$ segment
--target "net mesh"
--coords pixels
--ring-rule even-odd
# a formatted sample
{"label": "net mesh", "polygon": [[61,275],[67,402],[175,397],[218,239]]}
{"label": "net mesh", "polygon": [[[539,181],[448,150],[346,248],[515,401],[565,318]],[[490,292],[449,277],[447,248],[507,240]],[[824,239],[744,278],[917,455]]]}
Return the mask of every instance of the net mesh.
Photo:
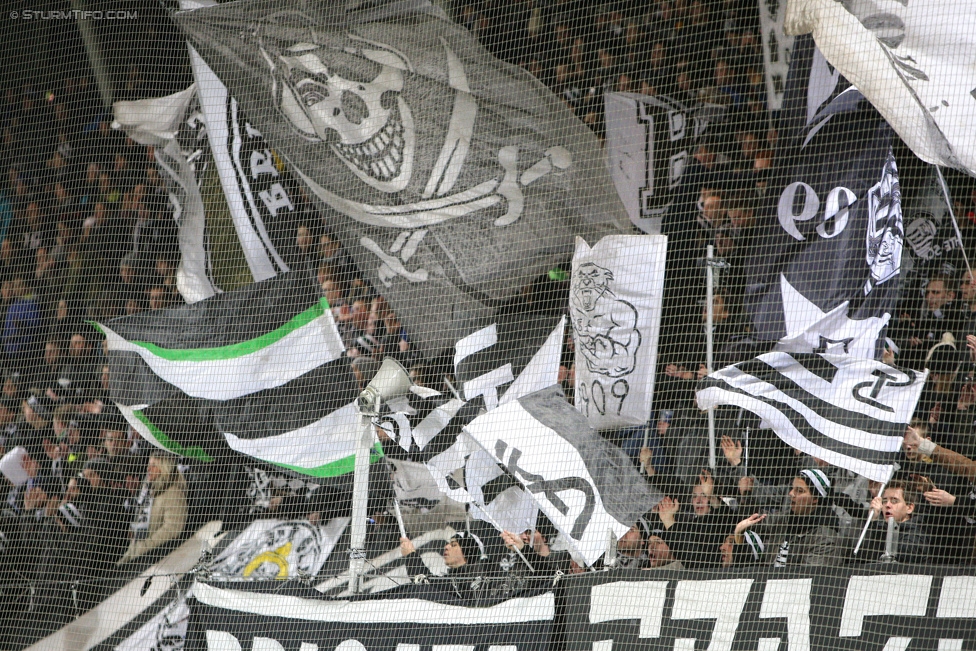
{"label": "net mesh", "polygon": [[596,3],[573,0],[405,0],[398,2],[17,0],[3,5],[0,117],[0,500],[0,647],[40,649],[610,650],[619,645],[687,649],[976,649],[976,437],[976,285],[968,257],[976,232],[972,3],[683,0]]}

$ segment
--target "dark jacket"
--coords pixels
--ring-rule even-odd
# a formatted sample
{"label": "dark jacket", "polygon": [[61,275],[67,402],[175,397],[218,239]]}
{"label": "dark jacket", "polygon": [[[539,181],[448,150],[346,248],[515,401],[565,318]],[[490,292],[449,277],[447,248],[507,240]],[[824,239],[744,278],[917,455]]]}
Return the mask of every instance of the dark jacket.
{"label": "dark jacket", "polygon": [[761,564],[779,566],[796,565],[819,566],[838,566],[843,564],[848,556],[848,542],[841,534],[835,518],[827,506],[821,505],[812,515],[798,516],[791,513],[768,516],[765,522],[753,528],[763,543],[758,559]]}

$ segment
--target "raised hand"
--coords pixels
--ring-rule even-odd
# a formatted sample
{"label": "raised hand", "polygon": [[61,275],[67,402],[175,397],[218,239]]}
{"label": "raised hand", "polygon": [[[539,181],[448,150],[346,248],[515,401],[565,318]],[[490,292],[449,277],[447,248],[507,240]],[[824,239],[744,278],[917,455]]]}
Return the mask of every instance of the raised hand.
{"label": "raised hand", "polygon": [[754,513],[747,518],[741,521],[736,525],[735,532],[736,535],[740,535],[748,529],[761,522],[766,518],[765,514]]}
{"label": "raised hand", "polygon": [[943,489],[933,488],[932,490],[928,491],[923,494],[928,503],[937,506],[950,506],[954,504],[957,498]]}
{"label": "raised hand", "polygon": [[400,548],[402,556],[406,556],[415,552],[416,550],[414,545],[410,539],[406,537],[400,537]]}
{"label": "raised hand", "polygon": [[729,463],[733,466],[737,466],[741,463],[743,451],[742,443],[739,441],[733,441],[733,439],[727,435],[723,435],[721,439],[721,444],[722,452]]}
{"label": "raised hand", "polygon": [[524,547],[524,543],[520,536],[507,531],[502,531],[501,537],[506,547],[513,550],[516,549],[520,550]]}

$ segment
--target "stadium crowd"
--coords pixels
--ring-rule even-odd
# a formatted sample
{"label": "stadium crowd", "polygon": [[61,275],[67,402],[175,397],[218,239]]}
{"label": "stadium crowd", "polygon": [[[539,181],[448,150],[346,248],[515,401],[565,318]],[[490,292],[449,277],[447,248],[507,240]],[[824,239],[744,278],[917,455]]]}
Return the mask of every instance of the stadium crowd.
{"label": "stadium crowd", "polygon": [[[0,313],[3,378],[0,400],[0,455],[22,447],[25,482],[4,481],[0,519],[0,608],[62,621],[102,598],[98,589],[77,588],[170,548],[214,507],[194,492],[205,488],[192,461],[169,458],[143,441],[108,401],[109,369],[101,335],[88,323],[181,305],[175,282],[180,253],[175,222],[153,151],[112,129],[89,76],[65,74],[57,88],[7,87],[0,103]],[[896,561],[970,565],[976,539],[975,465],[976,363],[976,278],[950,264],[921,269],[922,298],[907,284],[886,354],[902,364],[932,370],[906,444],[900,472],[886,488],[794,452],[752,417],[724,408],[718,415],[721,452],[715,472],[705,469],[705,420],[694,404],[694,387],[704,370],[703,283],[691,264],[679,278],[692,307],[673,319],[679,329],[660,350],[660,381],[646,447],[644,427],[606,433],[667,497],[619,541],[613,567],[705,569],[743,564],[832,565],[883,560],[886,519],[892,517],[901,528]],[[582,0],[548,3],[458,0],[454,15],[496,56],[523,67],[552,89],[600,137],[604,90],[667,95],[693,106],[701,101],[728,107],[727,118],[698,146],[681,187],[687,210],[667,219],[690,261],[701,258],[708,243],[730,264],[714,304],[717,349],[749,332],[741,304],[746,248],[774,159],[777,133],[766,107],[759,20],[754,2],[666,0],[595,7]],[[388,355],[404,363],[417,383],[440,389],[450,364],[418,358],[398,317],[366,281],[306,200],[295,231],[295,243],[331,305],[357,376],[364,385]],[[569,554],[548,549],[556,531],[542,523],[536,532],[504,532],[503,544],[524,550],[539,571],[582,571]],[[568,282],[545,277],[527,286],[510,309],[566,311]],[[449,544],[444,556],[452,569],[481,560],[470,539]],[[958,193],[955,208],[968,232],[976,209],[976,191]],[[569,396],[573,390],[572,337],[567,337],[560,377]],[[851,548],[869,511],[879,515],[856,559]],[[305,517],[302,505],[283,508],[280,494],[267,514]],[[137,66],[127,74],[129,90],[137,99],[142,71]],[[414,545],[404,538],[400,549],[409,557]],[[27,589],[43,584],[64,586],[56,590]]]}

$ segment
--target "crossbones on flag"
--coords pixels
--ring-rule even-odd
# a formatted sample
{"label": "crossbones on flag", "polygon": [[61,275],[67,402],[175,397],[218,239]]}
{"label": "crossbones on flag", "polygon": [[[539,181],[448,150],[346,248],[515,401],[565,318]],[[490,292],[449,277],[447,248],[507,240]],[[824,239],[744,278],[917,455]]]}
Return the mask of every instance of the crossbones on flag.
{"label": "crossbones on flag", "polygon": [[702,410],[722,404],[738,406],[759,416],[785,442],[794,448],[832,465],[852,471],[874,481],[885,483],[891,478],[904,435],[925,383],[925,374],[851,356],[771,352],[713,373],[698,383],[697,404]]}
{"label": "crossbones on flag", "polygon": [[426,355],[448,349],[459,339],[490,322],[499,301],[512,297],[526,284],[571,256],[576,234],[592,242],[605,234],[630,230],[629,218],[616,196],[596,138],[548,89],[522,70],[491,57],[466,30],[439,16],[432,8],[396,15],[389,7],[375,13],[347,12],[343,3],[294,3],[287,9],[273,3],[248,0],[176,14],[175,20],[195,49],[247,112],[248,118],[319,202],[327,219],[371,284],[385,295],[410,332],[415,347]]}
{"label": "crossbones on flag", "polygon": [[661,494],[647,484],[624,453],[593,430],[584,417],[567,402],[560,388],[556,386],[521,397],[479,417],[464,427],[464,432],[530,495],[567,541],[573,551],[591,566],[606,550],[609,530],[619,539],[646,512],[660,500]]}

